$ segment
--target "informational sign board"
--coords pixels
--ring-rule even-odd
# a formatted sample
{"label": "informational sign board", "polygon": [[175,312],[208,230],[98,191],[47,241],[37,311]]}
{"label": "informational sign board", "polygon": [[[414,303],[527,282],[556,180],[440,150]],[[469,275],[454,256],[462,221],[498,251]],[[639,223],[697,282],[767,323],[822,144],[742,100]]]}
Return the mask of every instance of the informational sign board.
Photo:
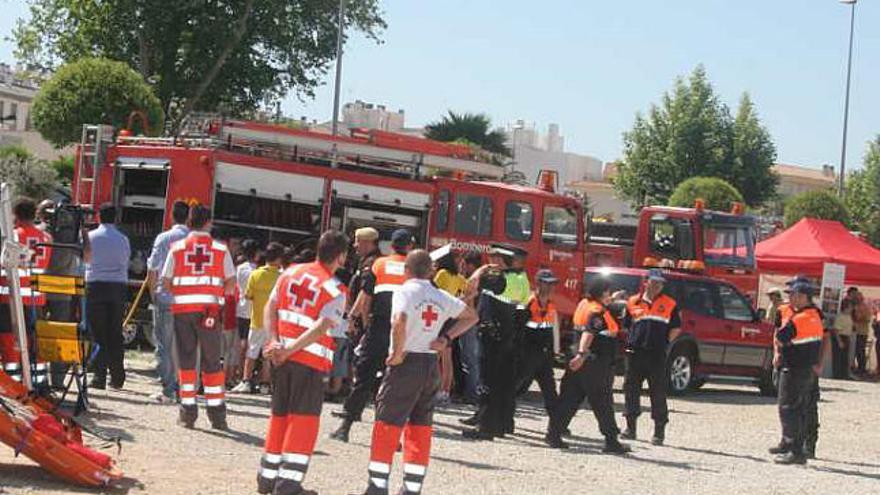
{"label": "informational sign board", "polygon": [[844,294],[846,266],[834,263],[825,263],[823,269],[823,274],[820,296],[821,309],[826,318],[826,327],[831,327],[834,318],[839,311],[840,305]]}

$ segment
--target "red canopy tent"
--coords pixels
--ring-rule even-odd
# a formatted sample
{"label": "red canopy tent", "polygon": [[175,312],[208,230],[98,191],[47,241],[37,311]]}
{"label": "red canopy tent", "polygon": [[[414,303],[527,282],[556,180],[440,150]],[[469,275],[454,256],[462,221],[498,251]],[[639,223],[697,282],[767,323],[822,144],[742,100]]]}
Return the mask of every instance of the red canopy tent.
{"label": "red canopy tent", "polygon": [[805,218],[783,232],[756,245],[757,266],[760,272],[784,274],[804,274],[811,277],[821,278],[823,271],[823,264],[827,262],[846,265],[846,284],[869,286],[880,286],[880,251],[861,239],[853,235],[840,222]]}

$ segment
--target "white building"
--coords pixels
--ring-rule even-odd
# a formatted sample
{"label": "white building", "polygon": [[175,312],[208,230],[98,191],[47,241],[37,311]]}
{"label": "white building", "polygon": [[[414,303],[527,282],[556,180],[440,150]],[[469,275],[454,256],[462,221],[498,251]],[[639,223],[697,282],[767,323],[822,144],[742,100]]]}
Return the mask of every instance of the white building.
{"label": "white building", "polygon": [[384,105],[378,105],[357,100],[353,103],[347,103],[343,105],[342,112],[342,119],[343,125],[347,128],[360,128],[375,129],[392,132],[400,132],[404,129],[405,113],[403,109],[395,111],[388,110]]}
{"label": "white building", "polygon": [[37,84],[30,80],[23,78],[8,64],[0,63],[0,118],[0,146],[19,145],[24,147],[39,158],[49,160],[56,160],[59,156],[72,154],[72,146],[59,150],[43,139],[41,135],[32,128],[30,114],[31,103],[38,90]]}
{"label": "white building", "polygon": [[591,180],[602,180],[602,161],[592,156],[566,152],[564,148],[564,138],[560,133],[558,124],[549,124],[547,134],[539,132],[534,124],[520,120],[506,127],[507,145],[511,148],[515,170],[524,173],[529,184],[534,184],[540,171],[544,169],[557,170],[560,184],[567,184],[574,181]]}

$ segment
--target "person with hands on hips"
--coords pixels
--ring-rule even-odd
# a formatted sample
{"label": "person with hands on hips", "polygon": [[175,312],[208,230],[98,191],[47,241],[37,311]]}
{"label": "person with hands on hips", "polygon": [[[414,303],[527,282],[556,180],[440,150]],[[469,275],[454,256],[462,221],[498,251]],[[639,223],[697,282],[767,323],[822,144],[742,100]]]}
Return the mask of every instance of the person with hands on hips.
{"label": "person with hands on hips", "polygon": [[[366,495],[387,495],[393,458],[403,433],[403,486],[399,494],[414,495],[420,493],[430,458],[434,397],[440,386],[438,353],[446,349],[455,338],[472,328],[477,322],[476,312],[459,299],[434,286],[431,281],[433,273],[433,263],[427,251],[417,249],[406,255],[405,272],[407,279],[393,295],[391,307],[391,334],[389,354],[385,361],[387,367],[376,401],[376,418],[373,429]],[[455,322],[444,335],[440,333],[446,321],[454,318]]]}

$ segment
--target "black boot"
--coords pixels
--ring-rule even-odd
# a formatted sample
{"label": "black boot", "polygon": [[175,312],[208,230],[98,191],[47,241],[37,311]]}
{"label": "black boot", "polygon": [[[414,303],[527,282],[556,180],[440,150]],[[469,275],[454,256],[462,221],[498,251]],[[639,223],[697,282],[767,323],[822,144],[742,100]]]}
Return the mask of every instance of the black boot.
{"label": "black boot", "polygon": [[461,435],[465,438],[473,440],[486,440],[493,441],[496,435],[486,432],[480,429],[473,429],[469,430],[464,430]]}
{"label": "black boot", "polygon": [[777,464],[787,465],[791,465],[795,464],[802,465],[807,463],[807,459],[802,451],[798,452],[793,450],[777,457],[774,461]]}
{"label": "black boot", "polygon": [[475,426],[479,423],[480,419],[479,412],[478,412],[473,415],[469,417],[457,420],[462,424],[468,426]]}
{"label": "black boot", "polygon": [[620,438],[631,440],[635,440],[637,436],[637,418],[633,417],[626,417],[626,421],[627,425],[626,429],[620,434]]}
{"label": "black boot", "polygon": [[657,422],[655,425],[654,434],[650,442],[654,445],[663,445],[665,438],[665,428],[666,424]]}
{"label": "black boot", "polygon": [[280,468],[280,455],[264,455],[261,461],[261,466],[257,476],[257,489],[258,493],[264,495],[273,493],[275,486],[279,468]]}
{"label": "black boot", "polygon": [[207,408],[207,415],[213,429],[223,431],[228,431],[229,428],[226,417],[226,407],[225,404],[220,406],[212,407]]}
{"label": "black boot", "polygon": [[350,429],[352,425],[352,421],[348,419],[344,419],[339,428],[330,435],[330,438],[346,443],[349,441],[349,437]]}
{"label": "black boot", "polygon": [[178,424],[188,429],[193,429],[196,420],[198,415],[198,410],[196,406],[179,406],[179,413]]}
{"label": "black boot", "polygon": [[807,459],[816,459],[815,451],[816,453],[816,442],[812,440],[806,440],[804,448],[804,454]]}
{"label": "black boot", "polygon": [[631,448],[627,445],[620,443],[616,437],[617,436],[605,436],[605,445],[602,450],[603,453],[616,454],[624,454],[630,452]]}
{"label": "black boot", "polygon": [[790,450],[790,448],[785,442],[781,441],[778,445],[770,448],[768,450],[770,454],[774,455],[787,454]]}
{"label": "black boot", "polygon": [[548,447],[556,449],[566,449],[570,446],[563,440],[560,434],[554,430],[550,430],[545,436],[544,440]]}

